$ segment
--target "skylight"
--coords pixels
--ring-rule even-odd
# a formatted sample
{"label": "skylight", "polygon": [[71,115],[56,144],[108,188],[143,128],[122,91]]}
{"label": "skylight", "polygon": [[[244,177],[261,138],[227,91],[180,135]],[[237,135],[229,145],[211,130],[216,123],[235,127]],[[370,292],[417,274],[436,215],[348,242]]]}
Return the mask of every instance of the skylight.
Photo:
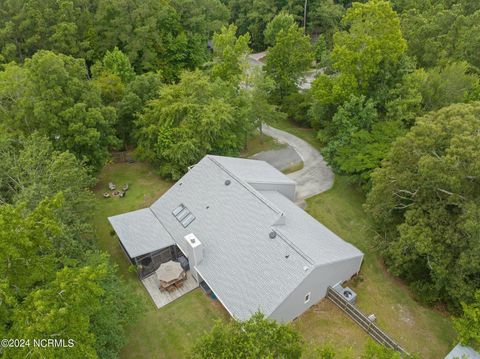
{"label": "skylight", "polygon": [[195,217],[185,205],[181,204],[179,206],[172,211],[172,213],[175,217],[182,225],[185,228],[192,223],[195,219]]}

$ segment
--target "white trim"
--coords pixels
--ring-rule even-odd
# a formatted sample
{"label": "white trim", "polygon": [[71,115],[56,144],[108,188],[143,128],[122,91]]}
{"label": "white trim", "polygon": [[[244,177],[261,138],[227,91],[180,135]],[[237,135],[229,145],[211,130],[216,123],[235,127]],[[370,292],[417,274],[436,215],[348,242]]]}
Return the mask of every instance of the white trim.
{"label": "white trim", "polygon": [[[230,315],[233,318],[237,320],[239,319],[234,315],[232,313],[225,304],[222,300],[215,292],[212,287],[207,281],[205,278],[197,268],[195,265],[194,270],[196,270],[198,275],[206,282],[209,287],[215,295],[222,305]],[[197,283],[200,284],[200,282]]]}

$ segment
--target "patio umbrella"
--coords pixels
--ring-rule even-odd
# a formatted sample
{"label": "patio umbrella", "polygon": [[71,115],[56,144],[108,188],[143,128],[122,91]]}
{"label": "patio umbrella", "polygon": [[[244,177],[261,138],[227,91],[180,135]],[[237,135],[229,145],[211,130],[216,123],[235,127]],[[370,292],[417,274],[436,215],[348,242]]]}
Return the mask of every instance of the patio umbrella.
{"label": "patio umbrella", "polygon": [[167,282],[167,283],[176,280],[180,278],[183,272],[183,268],[182,268],[180,263],[171,260],[167,262],[162,264],[161,264],[159,268],[156,272],[157,277],[160,281]]}

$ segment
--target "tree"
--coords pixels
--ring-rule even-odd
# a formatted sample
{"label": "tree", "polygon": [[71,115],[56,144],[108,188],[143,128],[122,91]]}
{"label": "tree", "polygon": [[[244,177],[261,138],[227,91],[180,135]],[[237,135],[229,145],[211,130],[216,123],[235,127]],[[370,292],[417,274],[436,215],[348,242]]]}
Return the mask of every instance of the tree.
{"label": "tree", "polygon": [[104,275],[100,276],[97,282],[102,289],[101,296],[99,297],[100,305],[96,311],[91,314],[89,330],[95,337],[94,348],[99,358],[104,359],[116,359],[120,350],[127,344],[127,330],[139,317],[145,309],[144,304],[141,297],[137,295],[133,286],[121,280],[119,274],[117,266],[112,264],[110,258],[104,253],[95,252],[90,254],[85,264],[88,268],[96,268],[105,269]]}
{"label": "tree", "polygon": [[60,224],[55,220],[53,210],[63,199],[59,196],[50,201],[46,200],[41,202],[33,211],[26,213],[24,204],[15,205],[0,205],[0,272],[1,276],[0,285],[0,297],[3,304],[0,313],[0,331],[5,335],[8,328],[12,322],[11,312],[22,300],[28,293],[38,285],[48,282],[55,273],[55,261],[52,238],[59,234],[61,230]]}
{"label": "tree", "polygon": [[285,113],[279,111],[277,105],[271,104],[269,100],[275,88],[275,84],[273,80],[268,77],[259,67],[252,69],[249,71],[245,81],[245,88],[240,90],[245,98],[243,102],[243,108],[244,118],[251,123],[261,131],[261,127],[264,122],[271,121],[273,122],[281,120],[285,118]]}
{"label": "tree", "polygon": [[182,69],[199,65],[193,60],[198,57],[190,51],[188,38],[180,23],[179,15],[169,0],[112,0],[110,1],[101,1],[95,14],[95,30],[99,39],[95,51],[95,58],[101,58],[109,50],[117,46],[130,60],[137,73],[141,73],[149,71],[161,71],[164,79],[169,81],[174,80]]}
{"label": "tree", "polygon": [[189,58],[187,68],[193,68],[201,65],[209,60],[208,42],[212,37],[213,33],[220,31],[222,26],[227,25],[229,17],[229,11],[226,5],[221,0],[172,0],[172,4],[179,16],[180,22],[187,36],[187,53]]}
{"label": "tree", "polygon": [[312,91],[315,101],[323,108],[319,113],[328,118],[335,113],[336,108],[344,102],[351,94],[372,96],[378,94],[377,89],[382,87],[401,62],[402,57],[406,50],[406,41],[403,39],[397,14],[393,11],[390,3],[383,0],[371,0],[366,3],[355,2],[342,19],[342,23],[348,30],[336,32],[334,36],[334,46],[332,54],[332,68],[336,72],[335,76],[329,76],[325,74],[318,76],[312,87]]}
{"label": "tree", "polygon": [[[90,321],[92,316],[101,306],[100,299],[104,292],[99,283],[105,276],[107,271],[106,264],[101,266],[76,268],[65,268],[59,271],[53,281],[43,287],[33,291],[28,295],[23,305],[16,309],[13,316],[14,323],[9,333],[12,337],[21,337],[32,341],[39,338],[64,339],[66,343],[64,347],[55,347],[51,346],[46,348],[34,346],[5,350],[6,358],[20,358],[28,355],[53,358],[98,358],[95,348],[95,337],[90,331]],[[52,334],[58,335],[52,338]],[[73,339],[74,343],[68,342]]]}
{"label": "tree", "polygon": [[213,44],[214,64],[212,68],[212,75],[215,79],[217,77],[225,81],[229,81],[234,83],[238,83],[246,67],[247,61],[247,57],[251,50],[248,45],[250,38],[249,34],[242,35],[237,38],[236,35],[237,27],[232,24],[227,27],[222,27],[221,32],[213,35]]}
{"label": "tree", "polygon": [[279,9],[275,1],[276,0],[231,0],[229,3],[231,17],[238,28],[239,35],[240,34],[250,33],[251,39],[251,48],[256,51],[261,51],[266,48],[264,40],[264,32],[267,25],[274,17],[277,13]]}
{"label": "tree", "polygon": [[41,50],[21,66],[12,63],[5,66],[5,70],[0,73],[0,101],[2,114],[0,121],[11,133],[29,133],[37,131],[51,139],[55,148],[59,150],[68,150],[75,154],[80,160],[85,160],[91,166],[96,169],[102,166],[108,156],[108,147],[118,145],[113,129],[116,119],[115,108],[103,106],[99,92],[87,78],[87,71],[84,60]]}
{"label": "tree", "polygon": [[433,67],[453,60],[459,62],[466,61],[478,69],[480,65],[478,54],[480,50],[480,29],[478,25],[480,20],[480,14],[477,2],[440,1],[435,3],[428,2],[422,6],[418,6],[418,2],[414,2],[412,6],[405,6],[401,15],[402,31],[409,44],[408,51],[411,56],[415,57],[421,67]]}
{"label": "tree", "polygon": [[[398,352],[392,349],[388,348],[370,340],[366,344],[364,352],[361,357],[363,359],[401,359],[402,355]],[[415,358],[415,356],[412,357]]]}
{"label": "tree", "polygon": [[461,302],[462,310],[462,317],[454,319],[454,325],[459,337],[460,342],[464,345],[471,346],[477,350],[480,350],[480,289],[477,289],[475,293],[474,300],[472,303],[468,304],[464,302]]}
{"label": "tree", "polygon": [[469,65],[465,62],[460,63],[452,63],[442,67],[437,67],[427,70],[427,75],[424,81],[421,85],[420,90],[423,100],[423,106],[426,111],[437,110],[453,103],[464,102],[468,99],[469,92],[478,84],[479,80],[478,76],[468,73]]}
{"label": "tree", "polygon": [[248,101],[240,89],[218,79],[214,81],[204,73],[196,71],[183,73],[179,83],[162,87],[158,98],[152,100],[137,121],[137,138],[138,144],[137,151],[141,158],[158,164],[163,175],[176,179],[180,178],[190,165],[197,163],[207,153],[223,155],[236,155],[244,145],[248,134],[253,131],[255,124],[254,120],[244,117],[245,105]]}
{"label": "tree", "polygon": [[331,49],[332,39],[333,35],[341,25],[340,23],[345,11],[344,7],[340,4],[332,0],[318,0],[316,1],[308,1],[312,3],[309,6],[310,10],[307,16],[307,28],[310,33],[318,33],[323,35]]}
{"label": "tree", "polygon": [[478,138],[478,129],[480,125],[480,102],[469,104],[456,104],[418,118],[415,124],[406,135],[397,139],[381,167],[372,174],[372,189],[367,197],[366,209],[375,221],[377,232],[382,235],[378,239],[384,254],[387,264],[394,274],[399,275],[411,283],[420,299],[430,302],[445,301],[454,309],[459,307],[460,301],[473,301],[473,288],[480,288],[480,256],[480,213],[479,184],[475,179],[480,176],[479,167],[480,142]]}
{"label": "tree", "polygon": [[302,346],[300,334],[287,324],[279,324],[272,320],[267,319],[260,313],[256,313],[249,320],[242,322],[236,321],[232,321],[226,324],[220,322],[215,325],[211,332],[205,335],[195,346],[192,353],[193,358],[272,358],[300,358],[302,353]]}
{"label": "tree", "polygon": [[270,46],[274,46],[276,42],[276,38],[280,31],[287,32],[290,27],[295,25],[294,17],[286,12],[281,12],[277,15],[268,23],[264,32],[265,44]]}
{"label": "tree", "polygon": [[327,143],[322,152],[328,162],[337,173],[350,176],[355,181],[368,188],[371,172],[380,165],[381,161],[387,154],[391,144],[397,136],[403,133],[403,127],[400,121],[379,121],[378,113],[372,100],[366,100],[365,96],[357,97],[352,95],[338,110],[331,121],[325,129],[319,131],[319,138]]}
{"label": "tree", "polygon": [[124,84],[128,83],[135,78],[135,72],[129,61],[128,57],[121,51],[116,47],[111,51],[107,51],[102,60],[98,62],[92,67],[91,71],[94,76],[100,76],[104,73],[112,74],[118,76]]}
{"label": "tree", "polygon": [[60,258],[81,258],[85,255],[85,251],[92,248],[93,231],[89,223],[91,219],[93,207],[93,197],[89,189],[97,182],[83,163],[78,160],[71,153],[54,151],[52,144],[43,136],[35,133],[16,142],[14,147],[9,140],[10,146],[0,146],[0,157],[6,165],[0,176],[0,184],[3,180],[5,189],[0,191],[0,203],[24,203],[27,210],[33,210],[46,198],[51,198],[61,191],[65,200],[54,211],[56,220],[63,225],[62,235],[52,237],[55,251]]}
{"label": "tree", "polygon": [[134,121],[144,108],[148,102],[156,97],[162,84],[162,76],[157,73],[149,72],[135,77],[126,87],[122,98],[118,105],[117,135],[126,143],[136,143],[133,134],[135,126]]}
{"label": "tree", "polygon": [[314,58],[312,45],[310,43],[310,38],[304,34],[298,26],[294,25],[286,30],[281,30],[276,36],[275,45],[269,49],[266,58],[265,72],[276,82],[276,91],[280,99],[297,90],[297,82],[307,69],[308,70]]}
{"label": "tree", "polygon": [[69,1],[63,0],[59,1],[53,0],[29,0],[28,2],[12,0],[2,1],[2,12],[0,16],[0,51],[6,62],[15,61],[20,63],[32,56],[40,49],[50,50],[55,52],[82,58],[92,62],[93,56],[93,51],[96,41],[93,30],[94,20],[94,12],[97,6],[97,0],[73,0]]}

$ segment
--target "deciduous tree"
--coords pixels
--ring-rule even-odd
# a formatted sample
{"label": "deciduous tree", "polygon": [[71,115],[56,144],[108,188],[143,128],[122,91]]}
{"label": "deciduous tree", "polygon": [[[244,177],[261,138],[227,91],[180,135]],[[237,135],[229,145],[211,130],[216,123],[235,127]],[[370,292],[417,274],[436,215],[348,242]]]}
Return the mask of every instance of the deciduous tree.
{"label": "deciduous tree", "polygon": [[27,59],[23,65],[9,64],[0,74],[0,97],[1,113],[0,122],[12,133],[30,133],[34,131],[38,131],[49,138],[57,150],[68,150],[75,154],[79,159],[87,161],[90,166],[97,169],[104,164],[108,154],[108,148],[118,144],[113,127],[116,120],[115,108],[103,106],[99,91],[87,78],[87,71],[84,60],[41,50],[30,59]]}
{"label": "deciduous tree", "polygon": [[480,102],[471,104],[456,104],[418,118],[415,124],[405,136],[397,139],[381,167],[373,173],[372,189],[367,198],[366,208],[375,221],[386,261],[393,273],[401,276],[413,285],[419,297],[428,302],[444,301],[458,309],[460,301],[473,301],[473,288],[480,288],[480,243],[479,239],[480,229],[479,184],[477,180],[480,176],[480,142],[478,129],[480,125]]}
{"label": "deciduous tree", "polygon": [[218,323],[215,327],[198,342],[193,351],[192,357],[205,359],[214,357],[219,358],[279,358],[283,357],[287,358],[300,358],[302,353],[302,344],[300,334],[287,324],[279,324],[272,320],[266,319],[262,314],[257,313],[248,320],[243,322],[237,321],[232,321],[226,324],[222,323]]}
{"label": "deciduous tree", "polygon": [[269,48],[266,57],[265,72],[275,81],[277,95],[280,100],[285,96],[294,91],[297,91],[297,83],[300,78],[309,68],[314,58],[312,45],[308,36],[304,35],[302,30],[296,25],[292,25],[286,30],[280,30],[276,36],[275,45]]}

